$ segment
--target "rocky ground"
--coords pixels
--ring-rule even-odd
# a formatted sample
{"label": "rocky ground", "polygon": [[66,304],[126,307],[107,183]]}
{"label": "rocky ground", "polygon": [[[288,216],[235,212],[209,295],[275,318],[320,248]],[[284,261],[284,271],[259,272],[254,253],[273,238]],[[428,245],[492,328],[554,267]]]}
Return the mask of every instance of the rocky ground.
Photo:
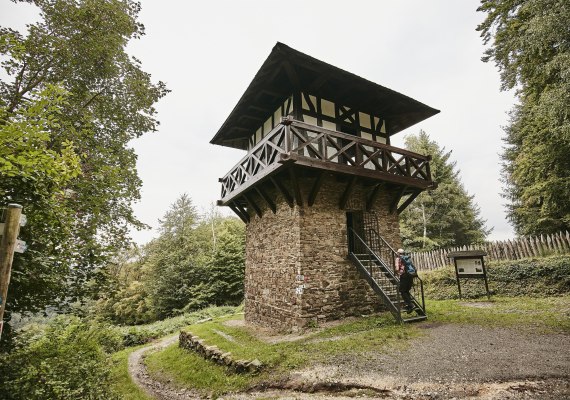
{"label": "rocky ground", "polygon": [[[512,329],[453,324],[437,324],[425,322],[418,325],[426,334],[410,341],[410,345],[401,350],[395,349],[389,352],[373,352],[358,358],[341,356],[330,359],[327,363],[298,371],[282,381],[267,382],[246,393],[238,393],[225,396],[232,399],[271,398],[294,399],[352,399],[356,397],[404,399],[570,399],[570,336],[562,334],[540,334]],[[154,381],[146,374],[141,356],[150,348],[145,348],[131,354],[128,366],[135,381],[154,397],[160,399],[183,399],[196,398],[197,393],[190,391],[178,391],[165,384]],[[164,346],[175,341],[175,337],[154,346]],[[288,335],[285,340],[295,340]]]}

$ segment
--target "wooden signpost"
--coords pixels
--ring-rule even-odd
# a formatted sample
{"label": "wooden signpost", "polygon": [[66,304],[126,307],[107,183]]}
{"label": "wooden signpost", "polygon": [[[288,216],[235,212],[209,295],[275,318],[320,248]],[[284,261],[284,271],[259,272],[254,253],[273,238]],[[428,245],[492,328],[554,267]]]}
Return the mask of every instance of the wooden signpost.
{"label": "wooden signpost", "polygon": [[457,251],[448,253],[447,257],[452,258],[454,262],[459,295],[460,300],[462,298],[461,291],[460,278],[482,279],[484,280],[487,297],[490,298],[490,292],[489,292],[487,276],[483,257],[487,255],[486,251],[476,250],[471,251]]}
{"label": "wooden signpost", "polygon": [[3,327],[3,319],[10,278],[14,253],[17,249],[21,253],[25,248],[25,244],[17,239],[21,223],[22,206],[18,204],[8,204],[6,211],[6,216],[3,229],[0,245],[0,338],[1,338]]}

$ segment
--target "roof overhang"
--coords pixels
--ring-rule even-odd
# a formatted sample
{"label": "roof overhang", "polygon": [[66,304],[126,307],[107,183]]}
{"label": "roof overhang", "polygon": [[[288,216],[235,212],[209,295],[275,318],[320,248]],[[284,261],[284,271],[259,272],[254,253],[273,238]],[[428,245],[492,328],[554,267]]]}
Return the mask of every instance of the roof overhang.
{"label": "roof overhang", "polygon": [[288,97],[295,92],[304,91],[355,109],[385,118],[388,135],[393,135],[439,112],[439,111],[409,97],[307,55],[278,42],[275,46],[230,114],[209,143],[245,149],[248,138],[267,118]]}

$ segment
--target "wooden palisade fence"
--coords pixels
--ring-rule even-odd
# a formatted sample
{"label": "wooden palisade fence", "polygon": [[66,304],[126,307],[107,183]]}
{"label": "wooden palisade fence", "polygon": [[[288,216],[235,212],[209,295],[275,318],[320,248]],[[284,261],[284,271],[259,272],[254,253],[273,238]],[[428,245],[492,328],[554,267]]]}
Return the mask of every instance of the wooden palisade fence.
{"label": "wooden palisade fence", "polygon": [[440,249],[424,252],[417,252],[411,253],[414,263],[418,270],[431,270],[453,264],[446,254],[455,251],[478,250],[484,250],[488,254],[486,258],[488,261],[515,260],[532,257],[542,257],[554,254],[566,254],[570,253],[570,233],[567,231],[548,235],[542,235],[534,237],[523,237],[511,240],[489,242],[445,249]]}

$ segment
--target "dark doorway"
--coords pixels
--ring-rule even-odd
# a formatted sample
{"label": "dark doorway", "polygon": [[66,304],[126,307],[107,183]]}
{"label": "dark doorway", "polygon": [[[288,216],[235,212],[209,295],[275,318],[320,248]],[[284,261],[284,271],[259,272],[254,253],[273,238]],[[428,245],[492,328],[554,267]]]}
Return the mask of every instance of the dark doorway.
{"label": "dark doorway", "polygon": [[365,238],[364,219],[362,211],[349,211],[346,213],[347,221],[348,247],[350,252],[356,252],[356,248],[360,242],[354,235],[354,233],[359,236],[362,240],[366,240]]}

